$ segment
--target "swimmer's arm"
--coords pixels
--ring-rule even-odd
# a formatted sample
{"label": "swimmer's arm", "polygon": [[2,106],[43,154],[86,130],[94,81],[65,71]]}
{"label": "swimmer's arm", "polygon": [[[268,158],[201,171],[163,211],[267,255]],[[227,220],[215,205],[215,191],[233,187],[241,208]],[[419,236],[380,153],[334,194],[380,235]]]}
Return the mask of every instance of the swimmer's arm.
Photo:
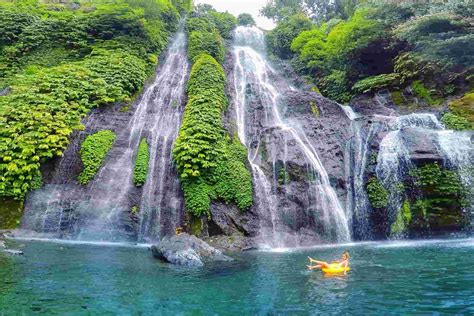
{"label": "swimmer's arm", "polygon": [[308,256],[309,261],[311,262],[315,262],[318,261]]}
{"label": "swimmer's arm", "polygon": [[345,260],[344,265],[344,275],[347,275],[347,272],[348,262],[349,261]]}

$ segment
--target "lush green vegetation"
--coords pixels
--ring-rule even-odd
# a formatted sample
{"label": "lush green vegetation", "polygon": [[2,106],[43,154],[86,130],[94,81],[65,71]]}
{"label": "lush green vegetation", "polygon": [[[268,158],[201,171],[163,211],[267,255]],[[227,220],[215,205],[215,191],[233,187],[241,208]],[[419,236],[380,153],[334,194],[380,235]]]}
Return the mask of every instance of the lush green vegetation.
{"label": "lush green vegetation", "polygon": [[149,147],[146,139],[144,138],[140,142],[135,160],[135,164],[133,176],[133,180],[135,185],[139,187],[144,185],[147,179],[149,164],[150,153],[149,152]]}
{"label": "lush green vegetation", "polygon": [[[192,43],[191,38],[194,33],[204,37],[210,35],[220,37],[219,28],[214,19],[217,13],[210,6],[200,6],[197,10],[186,22],[186,31],[191,34],[188,53],[194,62],[190,75],[187,88],[188,99],[180,132],[173,151],[173,157],[179,171],[187,210],[197,216],[209,214],[212,200],[221,200],[227,203],[236,203],[239,208],[244,210],[250,207],[253,201],[252,182],[250,173],[246,166],[247,156],[246,150],[237,137],[231,137],[225,129],[222,120],[222,114],[227,109],[228,101],[225,91],[226,77],[223,69],[219,62],[223,62],[224,56],[224,44],[221,39],[214,45],[198,42]],[[223,52],[216,55],[216,51]]]}
{"label": "lush green vegetation", "polygon": [[232,36],[232,31],[235,27],[237,23],[237,19],[228,13],[221,13],[214,10],[211,6],[205,5],[200,5],[196,11],[186,21],[185,29],[189,36],[188,43],[188,54],[189,58],[193,63],[201,54],[205,53],[210,55],[220,63],[224,63],[225,51],[224,38],[228,39]]}
{"label": "lush green vegetation", "polygon": [[410,203],[408,199],[403,202],[403,203],[400,211],[397,213],[395,221],[393,223],[392,222],[390,235],[393,237],[397,237],[402,235],[405,234],[411,222],[411,218],[412,216],[411,212]]}
{"label": "lush green vegetation", "polygon": [[19,227],[21,217],[23,213],[23,202],[10,199],[5,200],[0,198],[0,229],[11,229]]}
{"label": "lush green vegetation", "polygon": [[436,229],[461,229],[466,223],[466,217],[462,210],[465,204],[466,190],[462,184],[460,179],[455,171],[448,170],[435,163],[431,163],[414,169],[410,173],[410,178],[411,193],[413,202],[412,211],[412,221],[411,228],[417,230]]}
{"label": "lush green vegetation", "polygon": [[457,100],[453,101],[448,105],[449,111],[443,116],[442,121],[448,128],[456,130],[470,130],[474,129],[474,91],[466,94],[461,98]]}
{"label": "lush green vegetation", "polygon": [[276,55],[281,58],[288,58],[292,56],[291,46],[293,41],[295,37],[303,31],[310,30],[313,26],[312,22],[305,15],[301,14],[297,14],[292,16],[287,20],[283,21],[275,27],[272,31],[268,33],[266,39],[268,48],[270,52]]}
{"label": "lush green vegetation", "polygon": [[211,200],[220,199],[228,203],[234,202],[242,209],[248,208],[252,203],[252,184],[250,174],[245,164],[247,158],[246,151],[237,138],[231,138],[225,131],[221,117],[223,111],[227,108],[228,102],[225,92],[225,75],[223,69],[216,60],[209,55],[201,54],[193,66],[191,71],[187,89],[189,100],[186,106],[183,122],[173,153],[174,158],[181,175],[187,210],[198,216],[209,212]]}
{"label": "lush green vegetation", "polygon": [[189,35],[188,46],[188,56],[191,61],[194,62],[196,61],[197,57],[204,53],[206,53],[210,55],[214,58],[221,63],[224,61],[225,49],[224,43],[222,38],[217,31],[216,29],[211,32],[192,31]]}
{"label": "lush green vegetation", "polygon": [[103,130],[91,135],[87,136],[82,144],[80,152],[81,160],[83,164],[83,170],[78,179],[81,184],[86,185],[93,179],[100,167],[104,161],[116,138],[116,134],[109,130]]}
{"label": "lush green vegetation", "polygon": [[379,181],[377,178],[373,177],[368,180],[366,187],[367,192],[369,200],[370,204],[371,202],[372,207],[378,209],[385,208],[388,204],[389,193]]}
{"label": "lush green vegetation", "polygon": [[256,24],[251,14],[246,13],[242,13],[237,17],[237,21],[238,25],[245,26],[255,26]]}
{"label": "lush green vegetation", "polygon": [[472,5],[463,2],[417,3],[406,1],[339,0],[335,1],[307,0],[290,1],[276,0],[269,3],[262,11],[265,16],[275,19],[278,23],[277,27],[269,33],[267,41],[270,52],[281,58],[290,59],[297,71],[309,78],[319,89],[323,95],[341,102],[347,102],[355,93],[369,93],[384,88],[396,90],[404,89],[428,105],[437,105],[442,103],[448,96],[466,91],[472,83],[474,58],[473,38],[470,19],[472,12]]}
{"label": "lush green vegetation", "polygon": [[[54,2],[30,0],[0,1],[0,89],[7,88],[8,93],[0,98],[0,196],[22,198],[27,191],[31,190],[34,179],[38,178],[40,164],[49,159],[61,155],[68,143],[68,138],[72,131],[81,128],[80,120],[91,108],[114,102],[127,101],[139,90],[156,65],[157,56],[166,46],[169,35],[176,30],[179,19],[178,10],[188,10],[191,1],[147,0],[138,0]],[[85,183],[91,175],[84,175],[82,179]]]}
{"label": "lush green vegetation", "polygon": [[217,12],[212,6],[206,5],[198,5],[189,18],[186,19],[186,30],[189,35],[192,31],[207,32],[212,32],[216,31],[225,39],[230,39],[232,35],[233,30],[237,24],[237,20],[232,14],[228,13]]}

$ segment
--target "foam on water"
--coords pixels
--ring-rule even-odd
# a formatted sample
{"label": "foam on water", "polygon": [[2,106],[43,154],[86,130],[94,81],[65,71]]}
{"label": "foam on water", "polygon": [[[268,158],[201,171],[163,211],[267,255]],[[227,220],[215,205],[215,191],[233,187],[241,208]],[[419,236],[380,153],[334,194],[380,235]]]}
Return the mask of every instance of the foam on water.
{"label": "foam on water", "polygon": [[106,242],[96,241],[74,240],[56,239],[33,237],[15,237],[6,235],[7,240],[8,239],[22,241],[34,241],[50,243],[70,245],[86,245],[102,247],[115,247],[136,248],[150,248],[153,244],[134,243],[118,242]]}

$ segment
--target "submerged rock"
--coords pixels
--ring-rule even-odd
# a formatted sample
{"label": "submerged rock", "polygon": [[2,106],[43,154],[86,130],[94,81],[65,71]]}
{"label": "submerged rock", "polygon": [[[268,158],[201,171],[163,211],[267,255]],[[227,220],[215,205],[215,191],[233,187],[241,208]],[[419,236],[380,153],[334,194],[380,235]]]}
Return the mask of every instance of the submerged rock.
{"label": "submerged rock", "polygon": [[194,236],[184,233],[182,234],[163,238],[158,244],[153,245],[151,249],[154,257],[169,263],[177,265],[190,266],[203,266],[205,262],[220,261],[230,261],[233,259],[227,256],[226,256],[220,251],[210,246],[202,240]]}
{"label": "submerged rock", "polygon": [[23,255],[23,251],[12,249],[5,249],[2,251],[8,254],[15,255]]}
{"label": "submerged rock", "polygon": [[246,251],[250,250],[257,249],[256,241],[252,238],[237,234],[227,236],[223,235],[217,236],[213,236],[205,239],[211,246],[216,248],[225,252],[237,252]]}

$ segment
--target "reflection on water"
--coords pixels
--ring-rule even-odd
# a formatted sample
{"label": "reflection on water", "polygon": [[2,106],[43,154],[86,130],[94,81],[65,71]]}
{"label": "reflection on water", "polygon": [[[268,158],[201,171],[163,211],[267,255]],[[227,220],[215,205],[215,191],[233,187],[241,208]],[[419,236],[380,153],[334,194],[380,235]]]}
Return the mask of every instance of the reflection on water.
{"label": "reflection on water", "polygon": [[[474,314],[474,271],[465,266],[474,261],[474,238],[453,241],[439,240],[352,244],[341,247],[317,247],[286,252],[252,252],[236,255],[233,261],[192,269],[167,265],[153,259],[148,249],[141,247],[121,247],[20,241],[26,244],[23,257],[8,257],[0,253],[0,311],[10,314],[53,313],[90,314],[106,313],[113,314],[228,314],[245,315],[292,314],[296,313],[309,314],[329,313],[334,314],[430,314],[435,313]],[[346,248],[351,254],[351,270],[347,276],[325,276],[319,271],[306,271],[307,255],[329,261],[337,259]]]}

